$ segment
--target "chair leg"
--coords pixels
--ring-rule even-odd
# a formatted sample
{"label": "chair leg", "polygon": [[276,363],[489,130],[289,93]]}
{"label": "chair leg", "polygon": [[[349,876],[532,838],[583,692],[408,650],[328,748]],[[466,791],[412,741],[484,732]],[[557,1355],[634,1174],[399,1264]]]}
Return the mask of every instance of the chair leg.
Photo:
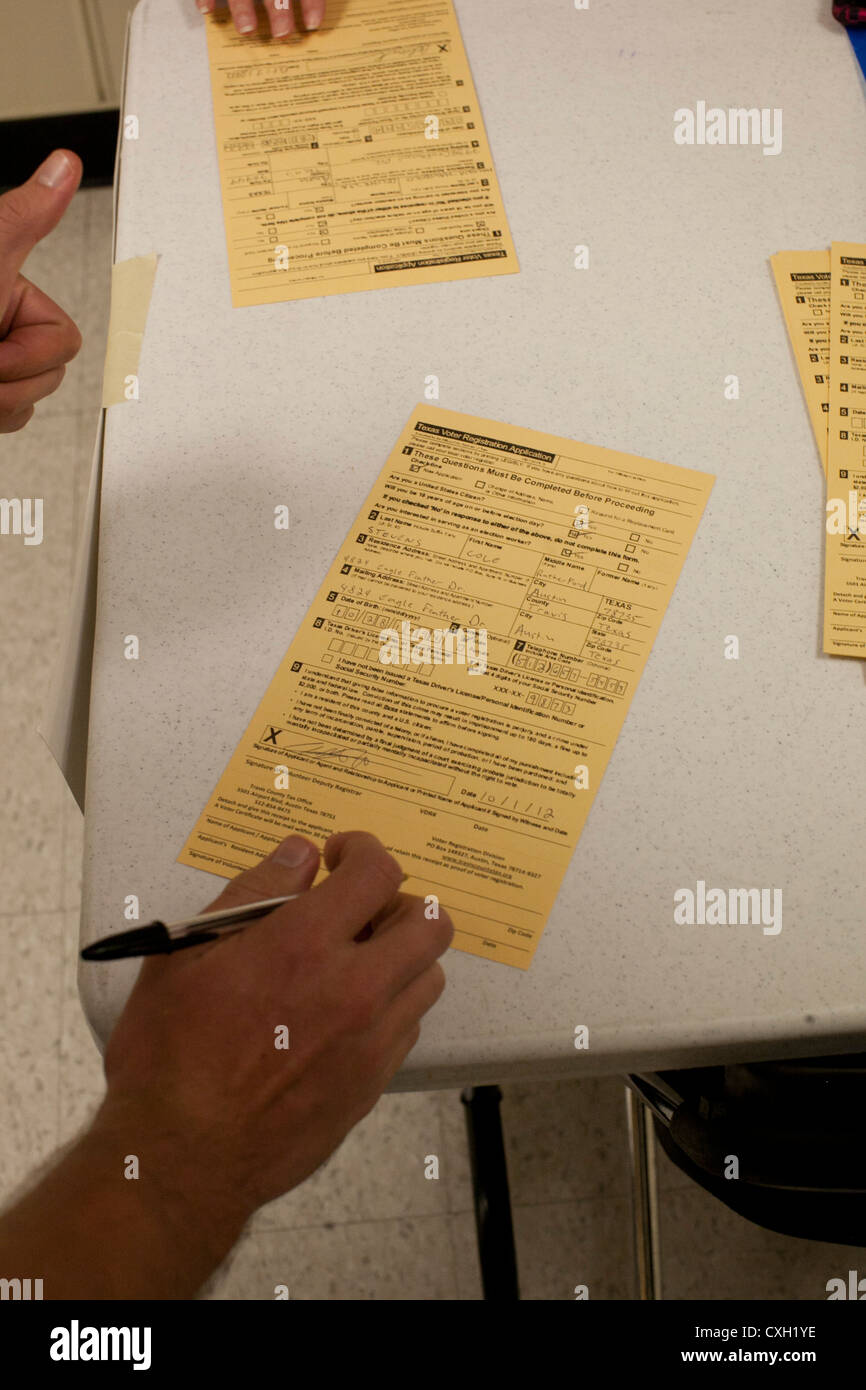
{"label": "chair leg", "polygon": [[634,1090],[627,1086],[625,1092],[631,1161],[633,1225],[638,1296],[643,1301],[662,1300],[655,1137],[651,1114],[646,1106]]}
{"label": "chair leg", "polygon": [[460,1096],[464,1105],[474,1194],[476,1224],[484,1297],[488,1301],[511,1301],[520,1300],[507,1171],[500,1112],[501,1092],[498,1086],[465,1087]]}

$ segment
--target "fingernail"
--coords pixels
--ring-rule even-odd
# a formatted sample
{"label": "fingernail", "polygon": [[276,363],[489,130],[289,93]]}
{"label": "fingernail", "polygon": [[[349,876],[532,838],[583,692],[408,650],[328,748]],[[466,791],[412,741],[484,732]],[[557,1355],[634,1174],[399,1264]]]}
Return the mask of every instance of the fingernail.
{"label": "fingernail", "polygon": [[318,28],[322,20],[322,10],[318,7],[310,9],[305,15],[305,27],[309,30],[314,30]]}
{"label": "fingernail", "polygon": [[210,11],[208,0],[197,0],[197,9],[203,14],[208,14]]}
{"label": "fingernail", "polygon": [[273,23],[272,36],[276,38],[280,38],[288,36],[292,31],[292,23],[290,19],[286,17],[280,18],[275,17]]}
{"label": "fingernail", "polygon": [[241,34],[249,34],[256,31],[258,27],[257,21],[254,17],[247,14],[238,25],[238,29]]}
{"label": "fingernail", "polygon": [[64,182],[71,170],[71,164],[66,154],[59,150],[54,152],[42,163],[37,172],[37,181],[44,186],[55,188]]}
{"label": "fingernail", "polygon": [[300,837],[292,836],[283,841],[273,853],[274,861],[286,867],[293,868],[298,867],[310,857],[312,850],[310,844]]}

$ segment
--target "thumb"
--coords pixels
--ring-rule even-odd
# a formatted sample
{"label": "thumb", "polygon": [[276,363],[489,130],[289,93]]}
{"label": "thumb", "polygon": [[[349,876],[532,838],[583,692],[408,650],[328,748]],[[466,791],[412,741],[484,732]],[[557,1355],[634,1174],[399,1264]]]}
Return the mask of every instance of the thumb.
{"label": "thumb", "polygon": [[58,149],[51,154],[25,183],[0,196],[0,321],[3,316],[19,271],[33,247],[57,225],[79,185],[82,174],[81,160],[71,151]]}
{"label": "thumb", "polygon": [[240,905],[303,892],[309,888],[318,872],[320,855],[316,845],[297,835],[286,839],[269,855],[253,867],[242,872],[229,883],[207,911],[223,910]]}

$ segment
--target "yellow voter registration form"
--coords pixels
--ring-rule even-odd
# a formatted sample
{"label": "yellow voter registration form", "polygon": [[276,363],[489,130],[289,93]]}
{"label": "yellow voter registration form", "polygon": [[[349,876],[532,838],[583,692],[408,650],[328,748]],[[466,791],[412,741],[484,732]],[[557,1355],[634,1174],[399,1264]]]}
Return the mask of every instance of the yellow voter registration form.
{"label": "yellow voter registration form", "polygon": [[830,343],[830,252],[826,251],[780,252],[770,258],[792,349],[794,353],[822,466],[826,474],[829,399]]}
{"label": "yellow voter registration form", "polygon": [[468,62],[451,0],[329,0],[323,28],[276,42],[265,35],[262,20],[258,37],[240,38],[227,11],[206,20],[215,123],[233,305],[246,306],[386,287],[514,273],[519,270]]}
{"label": "yellow voter registration form", "polygon": [[714,481],[711,475],[423,405],[412,414],[178,860],[232,878],[296,831],[320,844],[335,831],[363,828],[376,833],[409,876],[402,888],[448,910],[456,926],[456,948],[527,969],[623,723]]}
{"label": "yellow voter registration form", "polygon": [[824,652],[866,658],[866,245],[834,242],[831,248],[831,336],[826,525],[824,629]]}

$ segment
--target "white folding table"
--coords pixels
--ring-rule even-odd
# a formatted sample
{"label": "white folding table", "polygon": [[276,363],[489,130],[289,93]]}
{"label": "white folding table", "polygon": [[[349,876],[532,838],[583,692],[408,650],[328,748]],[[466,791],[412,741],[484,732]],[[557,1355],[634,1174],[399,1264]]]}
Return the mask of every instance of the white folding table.
{"label": "white folding table", "polygon": [[[224,882],[174,861],[430,373],[439,376],[441,406],[715,473],[716,486],[536,956],[527,973],[453,951],[443,960],[449,984],[394,1085],[401,1090],[526,1077],[558,1077],[862,1049],[866,1032],[863,870],[866,691],[863,663],[821,655],[823,480],[768,264],[771,252],[866,238],[866,107],[863,84],[846,36],[822,0],[773,5],[626,0],[579,10],[567,2],[456,0],[521,268],[520,274],[237,309],[231,307],[204,30],[191,0],[142,0],[133,16],[124,109],[139,118],[139,139],[122,141],[116,259],[154,252],[160,257],[140,363],[141,399],[110,407],[105,422],[87,786],[82,945],[122,924],[126,895],[138,895],[142,920],[179,918],[204,908]],[[675,144],[674,111],[697,104],[782,109],[783,150]],[[700,880],[709,886],[782,888],[784,927],[676,925],[673,893]],[[84,966],[79,984],[90,1025],[105,1040],[127,996],[137,965]],[[272,526],[274,504],[289,502],[294,524],[289,538]],[[139,636],[139,660],[124,659],[126,635]],[[575,269],[575,245],[589,247],[589,268]],[[724,659],[727,636],[739,637],[739,660]],[[726,399],[725,377],[738,377],[739,399]],[[574,1047],[578,1026],[589,1027],[589,1048]]]}

